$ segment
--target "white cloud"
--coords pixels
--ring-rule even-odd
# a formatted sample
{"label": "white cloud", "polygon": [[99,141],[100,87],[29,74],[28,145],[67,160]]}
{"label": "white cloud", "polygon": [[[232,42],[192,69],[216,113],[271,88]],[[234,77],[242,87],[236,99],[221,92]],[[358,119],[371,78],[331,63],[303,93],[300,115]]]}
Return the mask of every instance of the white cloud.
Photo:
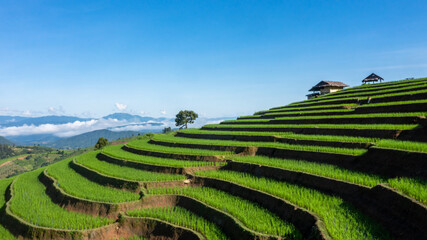
{"label": "white cloud", "polygon": [[22,115],[26,116],[30,116],[33,114],[28,110],[27,110],[23,112]]}
{"label": "white cloud", "polygon": [[159,112],[163,115],[166,115],[167,112],[165,111],[167,110],[163,110]]}
{"label": "white cloud", "polygon": [[59,137],[69,137],[92,131],[104,129],[109,129],[113,131],[138,131],[148,129],[161,129],[168,126],[174,126],[172,119],[167,119],[161,122],[156,121],[140,122],[129,122],[125,120],[119,120],[110,118],[106,119],[102,118],[100,119],[93,119],[86,121],[78,121],[62,124],[42,124],[37,126],[33,125],[25,125],[0,128],[0,136],[21,136],[39,134],[52,134]]}
{"label": "white cloud", "polygon": [[115,107],[120,111],[122,111],[126,110],[127,106],[126,104],[116,103],[115,102]]}
{"label": "white cloud", "polygon": [[149,129],[162,129],[166,126],[164,122],[162,125],[154,126],[153,126],[149,124],[137,124],[124,126],[116,127],[109,130],[113,131],[139,131]]}
{"label": "white cloud", "polygon": [[94,119],[87,121],[76,121],[71,123],[61,124],[43,124],[38,126],[32,125],[26,125],[15,127],[17,126],[12,127],[0,128],[0,136],[17,136],[21,135],[44,134],[52,134],[59,137],[68,137],[96,130],[104,129],[123,125],[127,123],[126,121],[120,121],[116,119]]}

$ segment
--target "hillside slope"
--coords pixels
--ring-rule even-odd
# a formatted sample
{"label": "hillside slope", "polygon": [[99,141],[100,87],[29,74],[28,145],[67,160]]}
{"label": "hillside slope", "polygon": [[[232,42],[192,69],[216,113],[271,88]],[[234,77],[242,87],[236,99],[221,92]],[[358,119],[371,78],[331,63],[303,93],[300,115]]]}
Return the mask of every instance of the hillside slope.
{"label": "hillside slope", "polygon": [[71,137],[60,139],[48,145],[49,147],[65,149],[76,148],[83,148],[91,146],[94,146],[100,137],[106,138],[110,141],[116,140],[120,138],[124,138],[133,136],[137,136],[140,132],[130,131],[123,131],[117,132],[104,129],[105,130],[98,130],[78,135]]}
{"label": "hillside slope", "polygon": [[0,144],[9,145],[14,145],[14,143],[13,142],[9,140],[4,137],[0,136]]}
{"label": "hillside slope", "polygon": [[2,212],[0,234],[4,239],[16,237],[50,239],[69,239],[77,236],[82,239],[112,239],[134,237],[174,239],[423,239],[427,234],[427,136],[426,127],[427,105],[427,79],[415,79],[354,87],[313,99],[258,112],[253,115],[195,129],[182,130],[171,134],[150,134],[120,145],[110,145],[101,150],[73,157],[44,168],[0,181],[0,189],[6,198],[0,200]]}

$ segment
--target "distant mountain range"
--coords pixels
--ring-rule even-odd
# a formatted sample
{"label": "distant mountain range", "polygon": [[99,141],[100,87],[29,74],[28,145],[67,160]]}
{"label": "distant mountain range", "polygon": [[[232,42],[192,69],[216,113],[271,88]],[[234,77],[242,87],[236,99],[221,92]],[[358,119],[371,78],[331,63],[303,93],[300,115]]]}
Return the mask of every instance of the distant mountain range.
{"label": "distant mountain range", "polygon": [[68,149],[75,148],[83,148],[91,146],[94,146],[100,137],[106,138],[110,141],[133,136],[137,136],[139,134],[143,134],[143,132],[127,131],[115,132],[108,130],[98,130],[90,132],[71,137],[65,138],[60,139],[52,143],[46,145],[46,146],[56,148]]}
{"label": "distant mountain range", "polygon": [[14,143],[4,137],[0,136],[0,144],[9,145],[14,145]]}
{"label": "distant mountain range", "polygon": [[1,127],[21,126],[26,125],[31,125],[38,126],[44,124],[62,124],[69,123],[77,121],[85,121],[92,120],[89,118],[82,118],[70,116],[52,116],[32,117],[28,117],[6,116],[0,116],[0,123]]}
{"label": "distant mountain range", "polygon": [[[39,145],[60,148],[82,148],[94,145],[99,137],[105,137],[111,141],[117,139],[150,132],[159,132],[165,127],[174,127],[174,119],[166,118],[143,117],[126,113],[115,113],[99,118],[84,118],[69,116],[53,116],[32,117],[10,116],[0,116],[0,144],[33,145]],[[216,123],[224,120],[235,119],[233,118],[200,118],[191,126],[198,127],[210,123]]]}

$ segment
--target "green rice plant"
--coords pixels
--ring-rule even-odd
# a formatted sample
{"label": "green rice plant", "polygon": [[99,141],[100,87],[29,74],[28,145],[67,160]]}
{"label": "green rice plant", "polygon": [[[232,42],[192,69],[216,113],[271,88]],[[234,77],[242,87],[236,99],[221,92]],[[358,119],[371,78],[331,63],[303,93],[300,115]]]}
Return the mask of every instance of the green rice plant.
{"label": "green rice plant", "polygon": [[223,135],[244,136],[271,136],[287,138],[292,139],[305,140],[328,141],[346,142],[361,143],[374,143],[379,141],[381,139],[375,138],[358,137],[346,136],[322,135],[317,135],[299,134],[291,132],[271,132],[265,131],[261,132],[245,131],[231,131],[233,132],[227,131],[209,130],[193,129],[185,129],[179,131],[184,133],[199,134]]}
{"label": "green rice plant", "polygon": [[285,112],[290,111],[301,110],[317,108],[323,109],[328,108],[333,108],[342,107],[343,109],[347,108],[351,108],[359,106],[359,104],[353,103],[344,103],[340,104],[334,104],[318,106],[297,107],[289,107],[287,106],[275,108],[270,109],[270,110],[256,112],[262,114],[262,113],[279,112]]}
{"label": "green rice plant", "polygon": [[[324,99],[338,98],[347,97],[360,97],[360,95],[364,95],[365,96],[369,94],[369,95],[377,97],[378,96],[393,94],[397,94],[399,93],[389,93],[399,90],[400,91],[410,90],[416,88],[423,87],[427,87],[427,83],[422,83],[422,84],[406,86],[404,86],[398,89],[387,89],[387,88],[369,92],[367,93],[362,92],[344,93],[333,95],[328,94],[321,98]],[[415,90],[413,91],[405,91],[408,93],[417,91],[421,91],[424,92],[424,90]],[[403,92],[401,93],[398,94],[403,94]]]}
{"label": "green rice plant", "polygon": [[413,104],[427,103],[427,99],[423,99],[421,100],[417,100],[401,101],[389,102],[377,103],[373,103],[362,105],[359,108],[373,107],[384,106],[400,105]]}
{"label": "green rice plant", "polygon": [[304,208],[317,214],[324,222],[327,230],[333,239],[390,239],[388,233],[377,223],[359,212],[355,207],[339,198],[325,194],[315,190],[296,185],[264,178],[260,178],[244,173],[228,171],[200,171],[195,174],[199,176],[221,179],[239,184],[268,193],[286,200],[296,205]]}
{"label": "green rice plant", "polygon": [[221,122],[221,124],[235,123],[246,122],[258,122],[262,123],[271,121],[273,119],[265,119],[259,118],[261,119],[246,119],[230,120],[226,120]]}
{"label": "green rice plant", "polygon": [[[11,184],[14,178],[9,178],[5,179],[1,179],[0,182],[0,209],[4,207],[6,203],[5,195],[7,187]],[[18,239],[14,237],[15,236],[8,231],[10,230],[8,230],[0,224],[0,239],[9,240]],[[1,219],[4,216],[0,216]]]}
{"label": "green rice plant", "polygon": [[150,189],[148,194],[170,194],[187,196],[198,200],[218,209],[226,212],[230,214],[250,229],[261,233],[285,237],[285,239],[301,239],[302,237],[292,224],[283,221],[277,216],[265,209],[249,201],[212,188],[204,187],[196,187],[182,188],[176,187],[174,188],[166,188]]}
{"label": "green rice plant", "polygon": [[[328,116],[330,115],[318,116],[309,116],[287,117],[280,117],[274,119],[276,120],[284,120],[305,119],[329,119],[350,118],[371,118],[386,117],[390,118],[397,117],[423,117],[427,116],[427,112],[411,112],[407,113],[383,113],[361,114],[339,115],[334,115]],[[251,121],[258,121],[258,119],[255,119]],[[239,121],[244,121],[242,120],[236,120]]]}
{"label": "green rice plant", "polygon": [[243,125],[235,124],[228,125],[226,124],[210,124],[203,127],[204,129],[227,128],[267,128],[265,129],[272,128],[316,128],[339,129],[371,129],[394,130],[410,130],[419,127],[419,124],[267,124],[263,125],[261,124],[241,124]]}
{"label": "green rice plant", "polygon": [[410,151],[427,153],[427,143],[409,141],[391,140],[383,139],[377,143],[377,146],[382,148],[386,148],[402,150]]}
{"label": "green rice plant", "polygon": [[266,116],[275,115],[273,116],[280,115],[289,115],[302,114],[321,113],[335,113],[339,112],[346,113],[350,113],[355,111],[355,109],[319,109],[321,110],[316,110],[298,111],[280,112],[271,112],[263,114]]}
{"label": "green rice plant", "polygon": [[243,116],[237,117],[240,119],[250,118],[257,117],[255,118],[260,117],[263,115],[259,115],[255,114],[253,115]]}
{"label": "green rice plant", "polygon": [[213,166],[222,166],[226,164],[225,162],[219,162],[197,161],[190,161],[170,159],[166,158],[162,158],[147,156],[131,153],[123,150],[121,145],[113,145],[103,148],[103,154],[115,158],[130,161],[138,162],[146,164],[162,166],[181,167],[190,167]]}
{"label": "green rice plant", "polygon": [[[392,93],[377,95],[373,95],[370,97],[377,99],[381,98],[398,96],[411,95],[416,94],[427,93],[427,89],[422,89],[424,90],[419,90],[406,92]],[[351,97],[333,98],[334,99],[326,98],[315,102],[315,103],[319,103],[319,105],[330,102],[348,100],[365,100],[369,97],[366,96],[362,97],[349,96]],[[313,103],[311,102],[301,102],[303,103],[299,103],[298,106],[302,105],[311,104]]]}
{"label": "green rice plant", "polygon": [[393,179],[389,179],[388,184],[388,185],[409,196],[424,204],[425,205],[427,205],[427,180],[408,178],[395,178]]}
{"label": "green rice plant", "polygon": [[265,111],[261,111],[257,112],[257,113],[261,114],[277,112],[282,112],[293,111],[297,110],[300,111],[308,109],[312,109],[321,108],[326,110],[328,108],[337,108],[337,107],[350,108],[356,107],[359,105],[357,104],[346,103],[344,104],[340,104],[324,105],[320,106],[322,107],[316,106],[298,107],[291,108],[287,107],[281,108],[277,108],[270,110]]}
{"label": "green rice plant", "polygon": [[[334,93],[332,93],[325,95],[320,96],[317,98],[296,102],[292,103],[287,106],[299,105],[300,103],[307,102],[315,102],[321,100],[325,97],[327,96],[345,94],[349,92],[362,91],[370,90],[387,89],[391,86],[396,87],[401,87],[408,86],[416,84],[423,84],[426,82],[427,78],[419,78],[421,79],[407,80],[401,80],[389,82],[372,84],[367,84],[345,89]],[[284,108],[283,107],[285,106],[281,106],[279,107],[275,107],[270,109]]]}
{"label": "green rice plant", "polygon": [[332,115],[327,115],[313,116],[302,116],[280,117],[276,117],[273,119],[248,119],[230,120],[224,121],[220,124],[234,123],[245,122],[261,122],[259,123],[269,122],[273,120],[288,120],[311,119],[329,119],[352,118],[367,118],[390,117],[390,118],[397,117],[423,117],[427,116],[427,112],[412,112],[406,113],[402,112],[404,113],[383,113],[361,114],[354,114]]}
{"label": "green rice plant", "polygon": [[24,220],[34,225],[43,227],[61,229],[78,230],[91,229],[111,224],[114,220],[102,217],[96,217],[76,212],[68,211],[53,203],[50,198],[45,192],[46,188],[38,179],[38,177],[45,168],[41,168],[34,171],[22,174],[16,180],[13,186],[14,194],[13,198],[11,200],[10,210],[15,214]]}
{"label": "green rice plant", "polygon": [[245,142],[241,141],[221,140],[197,139],[191,138],[175,137],[171,135],[159,135],[154,135],[153,139],[162,142],[181,143],[199,145],[206,145],[229,146],[248,147],[252,146],[259,147],[269,147],[281,149],[285,149],[301,151],[308,151],[321,152],[334,153],[354,155],[361,155],[366,153],[367,149],[345,148],[340,148],[323,146],[309,145],[303,145],[291,144],[275,142]]}
{"label": "green rice plant", "polygon": [[216,225],[209,221],[201,217],[196,215],[189,211],[183,208],[179,207],[164,207],[162,208],[155,208],[143,209],[131,210],[127,212],[129,216],[136,217],[149,217],[158,219],[174,224],[185,227],[190,228],[199,232],[203,234],[207,239],[211,240],[224,240],[229,239]]}
{"label": "green rice plant", "polygon": [[288,160],[256,156],[231,156],[230,159],[239,162],[251,163],[285,169],[295,171],[307,173],[339,180],[369,187],[374,187],[374,186],[382,183],[387,184],[404,194],[425,204],[427,203],[427,182],[419,179],[405,178],[392,178],[388,179],[383,177],[371,174],[344,169],[333,165],[316,163],[296,160]]}
{"label": "green rice plant", "polygon": [[[336,92],[327,95],[334,95],[334,96],[346,94],[351,93],[358,93],[356,92],[364,93],[368,93],[381,90],[389,89],[398,90],[402,88],[422,86],[426,84],[425,80],[421,81],[405,83],[395,84],[391,86],[379,86],[369,85],[373,87],[365,88],[360,88],[360,86],[349,88]],[[363,85],[361,86],[365,86],[367,85]]]}
{"label": "green rice plant", "polygon": [[181,154],[192,155],[210,156],[217,155],[215,156],[235,154],[233,152],[223,151],[218,151],[199,149],[194,149],[175,147],[161,146],[149,143],[149,139],[143,139],[139,140],[136,140],[128,143],[127,146],[134,148],[149,151],[167,153]]}
{"label": "green rice plant", "polygon": [[229,158],[235,161],[240,162],[249,163],[279,168],[294,171],[302,172],[330,178],[365,186],[372,187],[379,184],[387,181],[386,179],[376,175],[361,172],[353,171],[335,166],[335,165],[326,164],[310,162],[298,160],[281,159],[275,158],[271,158],[259,156],[231,156]]}
{"label": "green rice plant", "polygon": [[47,170],[49,175],[57,180],[59,187],[69,194],[73,196],[89,200],[96,201],[112,203],[119,203],[124,202],[135,201],[140,198],[139,194],[131,192],[119,190],[114,188],[103,186],[91,181],[79,174],[69,167],[69,164],[72,159],[66,159],[50,166]]}
{"label": "green rice plant", "polygon": [[76,158],[77,163],[81,164],[85,166],[102,174],[119,178],[131,180],[136,181],[146,182],[159,181],[165,181],[182,180],[186,178],[184,175],[170,174],[151,172],[109,163],[108,162],[97,160],[96,156],[100,151],[96,151],[81,155]]}

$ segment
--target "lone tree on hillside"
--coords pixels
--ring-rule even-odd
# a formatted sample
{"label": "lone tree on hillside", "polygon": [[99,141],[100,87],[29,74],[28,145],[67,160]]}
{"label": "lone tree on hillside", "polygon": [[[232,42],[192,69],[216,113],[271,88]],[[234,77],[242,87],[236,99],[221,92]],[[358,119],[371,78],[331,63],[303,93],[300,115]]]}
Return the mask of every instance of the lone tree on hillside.
{"label": "lone tree on hillside", "polygon": [[171,127],[166,127],[161,131],[164,133],[168,133],[172,131]]}
{"label": "lone tree on hillside", "polygon": [[95,147],[95,150],[101,149],[102,148],[108,144],[108,139],[101,137],[100,137],[94,147]]}
{"label": "lone tree on hillside", "polygon": [[194,123],[195,119],[197,119],[198,118],[198,114],[193,111],[187,110],[182,111],[182,109],[176,116],[175,123],[176,121],[176,127],[177,125],[180,129],[184,128],[187,130],[189,122],[190,124]]}

